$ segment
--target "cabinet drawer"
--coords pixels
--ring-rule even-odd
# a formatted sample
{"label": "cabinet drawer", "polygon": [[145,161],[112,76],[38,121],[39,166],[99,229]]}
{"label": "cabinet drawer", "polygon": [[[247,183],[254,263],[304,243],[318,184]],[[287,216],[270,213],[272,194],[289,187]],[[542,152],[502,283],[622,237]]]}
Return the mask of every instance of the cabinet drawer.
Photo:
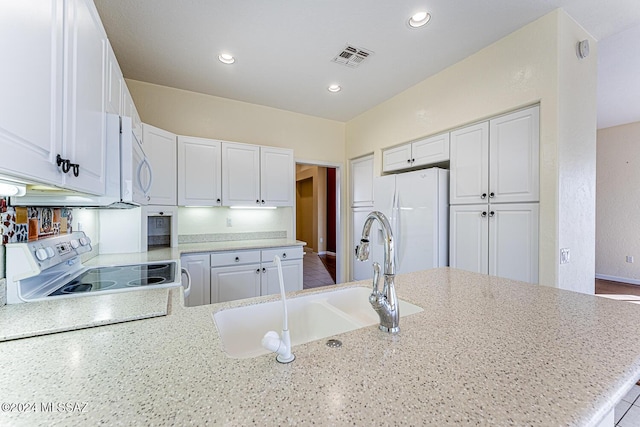
{"label": "cabinet drawer", "polygon": [[301,246],[296,246],[292,247],[283,247],[267,249],[262,250],[262,255],[261,262],[272,262],[275,255],[278,255],[281,259],[283,261],[293,260],[298,259],[302,259],[303,255],[303,250]]}
{"label": "cabinet drawer", "polygon": [[244,251],[222,252],[216,252],[211,254],[211,267],[233,265],[239,265],[251,263],[260,263],[260,250],[255,250],[253,251]]}

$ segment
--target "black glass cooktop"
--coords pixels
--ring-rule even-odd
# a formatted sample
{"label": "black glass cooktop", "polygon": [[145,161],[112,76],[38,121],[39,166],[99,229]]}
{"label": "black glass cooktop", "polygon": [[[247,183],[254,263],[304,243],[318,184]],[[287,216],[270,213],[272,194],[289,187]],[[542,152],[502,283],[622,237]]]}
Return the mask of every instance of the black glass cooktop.
{"label": "black glass cooktop", "polygon": [[48,295],[50,296],[65,295],[80,293],[140,287],[154,285],[159,285],[165,283],[172,283],[176,281],[175,262],[169,262],[165,263],[143,264],[93,268],[86,271]]}

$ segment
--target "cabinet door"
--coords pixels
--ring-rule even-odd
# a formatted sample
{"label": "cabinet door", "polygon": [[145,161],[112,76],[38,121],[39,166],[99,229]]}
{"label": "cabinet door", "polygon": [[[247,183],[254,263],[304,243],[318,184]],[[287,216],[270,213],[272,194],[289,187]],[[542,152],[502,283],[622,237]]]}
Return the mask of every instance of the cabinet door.
{"label": "cabinet door", "polygon": [[[282,261],[282,269],[285,292],[288,292],[302,290],[303,286],[303,260]],[[263,268],[261,288],[261,295],[279,294],[280,290],[279,277],[277,267],[272,263],[263,264]]]}
{"label": "cabinet door", "polygon": [[178,205],[185,206],[221,206],[221,142],[213,140],[193,137],[178,136]]}
{"label": "cabinet door", "polygon": [[194,254],[192,255],[185,255],[181,257],[181,266],[189,272],[191,279],[191,287],[190,294],[185,301],[185,306],[191,307],[200,305],[211,304],[210,294],[211,288],[211,277],[210,258],[209,254]]}
{"label": "cabinet door", "polygon": [[106,72],[105,105],[106,112],[114,114],[121,115],[122,101],[121,97],[123,92],[123,76],[111,45],[107,42],[107,47],[108,51],[107,56]]}
{"label": "cabinet door", "polygon": [[211,268],[211,302],[215,303],[259,296],[261,291],[260,287],[262,274],[260,264],[251,264],[247,265]]}
{"label": "cabinet door", "polygon": [[64,187],[84,192],[101,195],[105,194],[106,122],[105,111],[105,79],[107,48],[107,38],[92,0],[71,0],[67,2],[65,34],[65,70],[66,78],[63,140],[65,147],[64,157],[79,165],[77,178],[72,170],[65,175]]}
{"label": "cabinet door", "polygon": [[142,145],[143,141],[142,128],[142,123],[128,88],[126,84],[123,79],[122,90],[122,105],[121,110],[123,116],[130,117],[132,121],[132,127],[133,133],[138,140]]}
{"label": "cabinet door", "polygon": [[488,274],[488,264],[489,254],[488,245],[489,209],[488,205],[466,205],[462,206],[450,206],[450,247],[449,258],[450,266],[456,268],[484,274]]}
{"label": "cabinet door", "polygon": [[535,202],[539,200],[539,107],[536,106],[525,110],[519,111],[494,119],[490,121],[490,180],[489,189],[492,202]]}
{"label": "cabinet door", "polygon": [[488,200],[489,158],[489,125],[487,121],[479,124],[471,126],[451,132],[450,139],[450,204],[477,204]]}
{"label": "cabinet door", "polygon": [[261,204],[267,206],[294,206],[294,188],[295,182],[294,171],[295,167],[293,155],[294,150],[268,147],[261,147],[260,184]]}
{"label": "cabinet door", "polygon": [[234,205],[245,206],[253,206],[260,205],[260,146],[222,142],[222,202],[224,206],[230,206]]}
{"label": "cabinet door", "polygon": [[149,193],[149,205],[177,205],[177,162],[176,135],[167,131],[143,123],[143,131],[144,149],[151,165],[152,173],[152,184]]}
{"label": "cabinet door", "polygon": [[367,155],[367,156],[351,160],[350,165],[352,207],[369,206],[373,206],[373,167],[374,155]]}
{"label": "cabinet door", "polygon": [[490,205],[489,216],[489,274],[506,278],[533,283],[538,283],[538,203],[532,204],[498,204]]}
{"label": "cabinet door", "polygon": [[41,0],[37,1],[0,1],[0,50],[3,64],[0,68],[0,143],[2,150],[0,157],[0,170],[10,175],[57,185],[63,183],[63,175],[55,164],[56,154],[62,154],[62,108],[63,58],[63,0]]}
{"label": "cabinet door", "polygon": [[371,257],[366,261],[362,262],[357,260],[355,256],[355,247],[360,244],[364,222],[366,218],[371,210],[371,208],[357,208],[352,210],[352,246],[348,248],[347,252],[352,263],[352,280],[356,281],[359,280],[371,279],[373,275],[372,262]]}
{"label": "cabinet door", "polygon": [[449,132],[427,138],[418,141],[414,141],[411,145],[411,166],[414,167],[440,163],[449,160],[449,151],[450,141]]}
{"label": "cabinet door", "polygon": [[411,144],[405,144],[401,146],[383,150],[383,172],[386,172],[404,169],[411,167]]}

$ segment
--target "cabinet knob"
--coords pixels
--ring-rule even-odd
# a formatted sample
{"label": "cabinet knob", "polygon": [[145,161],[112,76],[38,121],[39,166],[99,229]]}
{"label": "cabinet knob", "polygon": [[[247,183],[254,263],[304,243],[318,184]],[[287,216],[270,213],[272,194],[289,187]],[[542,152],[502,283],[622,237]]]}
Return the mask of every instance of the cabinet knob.
{"label": "cabinet knob", "polygon": [[411,159],[407,159],[407,163],[411,163]]}
{"label": "cabinet knob", "polygon": [[487,212],[485,211],[484,210],[481,214],[481,218],[482,216],[483,218],[487,216]]}
{"label": "cabinet knob", "polygon": [[495,216],[495,212],[493,211],[492,210],[489,214],[489,217],[493,217]]}
{"label": "cabinet knob", "polygon": [[261,204],[265,204],[265,201],[263,200],[262,199]]}
{"label": "cabinet knob", "polygon": [[150,201],[150,196],[147,196],[147,201]]}
{"label": "cabinet knob", "polygon": [[260,273],[260,269],[259,268],[256,270],[256,274],[259,274]]}
{"label": "cabinet knob", "polygon": [[221,199],[219,197],[217,200],[217,203],[221,203]]}
{"label": "cabinet knob", "polygon": [[239,257],[235,257],[235,262],[239,262]]}
{"label": "cabinet knob", "polygon": [[415,160],[413,157],[411,160],[411,163],[414,163],[415,161]]}
{"label": "cabinet knob", "polygon": [[488,194],[484,193],[481,195],[481,199],[486,199],[487,195]]}
{"label": "cabinet knob", "polygon": [[258,200],[256,200],[256,204],[260,204],[260,201]]}
{"label": "cabinet knob", "polygon": [[285,253],[283,253],[282,256],[283,259],[287,257],[287,254]]}
{"label": "cabinet knob", "polygon": [[262,270],[263,273],[266,273],[266,268],[263,267]]}
{"label": "cabinet knob", "polygon": [[491,192],[489,195],[490,198],[494,198],[495,196],[494,192]]}

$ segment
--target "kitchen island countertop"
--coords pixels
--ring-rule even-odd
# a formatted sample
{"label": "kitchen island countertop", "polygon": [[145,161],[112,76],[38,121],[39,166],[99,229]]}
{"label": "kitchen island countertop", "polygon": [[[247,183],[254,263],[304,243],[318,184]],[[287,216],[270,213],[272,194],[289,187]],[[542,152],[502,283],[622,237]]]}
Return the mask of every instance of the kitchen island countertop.
{"label": "kitchen island countertop", "polygon": [[[0,343],[0,396],[8,405],[0,414],[1,425],[90,425],[103,424],[144,425],[280,425],[301,423],[335,425],[595,425],[608,413],[640,377],[640,336],[636,330],[640,317],[639,305],[445,268],[397,276],[398,297],[422,307],[424,311],[401,319],[399,335],[388,335],[371,326],[336,336],[344,343],[340,349],[327,347],[324,339],[293,347],[296,360],[288,365],[278,364],[272,354],[248,359],[230,359],[223,351],[211,313],[231,307],[278,299],[274,296],[189,308],[181,307],[181,288],[171,290],[172,299],[167,316]],[[343,285],[369,286],[368,281]]]}

